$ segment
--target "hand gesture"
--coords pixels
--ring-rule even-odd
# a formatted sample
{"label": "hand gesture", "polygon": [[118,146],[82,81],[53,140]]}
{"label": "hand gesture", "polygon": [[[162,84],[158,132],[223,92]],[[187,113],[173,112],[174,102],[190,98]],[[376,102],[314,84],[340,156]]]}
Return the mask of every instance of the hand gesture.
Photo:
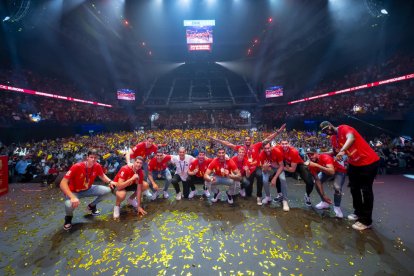
{"label": "hand gesture", "polygon": [[74,207],[74,209],[78,207],[80,203],[79,199],[76,197],[74,197],[70,199],[71,205],[73,209]]}
{"label": "hand gesture", "polygon": [[147,214],[147,212],[141,207],[139,207],[137,208],[138,216],[141,215],[142,215],[142,216]]}

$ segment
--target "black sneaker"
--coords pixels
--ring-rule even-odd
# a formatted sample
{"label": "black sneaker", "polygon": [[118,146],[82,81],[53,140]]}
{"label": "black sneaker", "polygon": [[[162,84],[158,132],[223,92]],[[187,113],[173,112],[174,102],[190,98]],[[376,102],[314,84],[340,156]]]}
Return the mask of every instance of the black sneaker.
{"label": "black sneaker", "polygon": [[218,193],[214,193],[213,198],[212,197],[211,202],[215,202],[214,203],[218,201],[219,196],[220,192],[216,192]]}
{"label": "black sneaker", "polygon": [[275,203],[279,203],[283,201],[283,194],[279,193],[274,199],[273,197],[273,202]]}
{"label": "black sneaker", "polygon": [[65,222],[63,227],[64,231],[65,229],[66,231],[71,229],[72,228],[72,224],[71,222],[73,217],[71,216],[65,216]]}
{"label": "black sneaker", "polygon": [[98,216],[100,215],[100,211],[96,208],[96,204],[95,206],[92,206],[90,203],[88,206],[88,210],[92,212],[90,213],[94,216]]}
{"label": "black sneaker", "polygon": [[304,198],[305,204],[307,207],[311,207],[312,206],[310,197],[306,194],[305,194]]}
{"label": "black sneaker", "polygon": [[233,204],[233,197],[229,194],[226,192],[228,199],[227,200],[229,204]]}

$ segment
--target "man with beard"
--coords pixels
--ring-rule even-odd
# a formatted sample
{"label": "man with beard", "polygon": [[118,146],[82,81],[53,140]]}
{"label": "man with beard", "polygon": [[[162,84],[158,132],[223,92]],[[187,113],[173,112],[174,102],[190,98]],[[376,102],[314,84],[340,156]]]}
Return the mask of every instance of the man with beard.
{"label": "man with beard", "polygon": [[213,197],[211,200],[213,203],[218,201],[219,196],[220,192],[217,186],[221,184],[229,187],[226,192],[227,196],[227,200],[229,204],[233,204],[233,196],[235,192],[235,187],[236,181],[240,181],[241,175],[235,163],[230,159],[226,158],[225,149],[221,148],[217,150],[217,157],[212,160],[205,173],[204,178],[206,181],[211,183],[211,189],[213,193]]}
{"label": "man with beard", "polygon": [[344,155],[348,155],[348,161],[349,165],[348,169],[349,183],[353,200],[354,214],[349,215],[348,219],[357,221],[352,226],[353,228],[361,231],[372,227],[372,216],[374,197],[372,186],[378,170],[379,162],[379,157],[359,133],[353,128],[347,125],[333,126],[329,121],[325,121],[320,124],[323,133],[331,136],[331,142],[334,152],[336,152],[336,159],[341,160]]}
{"label": "man with beard", "polygon": [[192,198],[196,195],[196,191],[195,184],[203,184],[203,188],[204,194],[208,199],[210,197],[210,193],[209,191],[210,187],[210,183],[204,180],[204,175],[208,167],[212,160],[212,159],[206,157],[205,152],[205,150],[201,149],[203,150],[199,150],[199,152],[196,158],[191,162],[188,172],[188,176],[189,174],[188,180],[191,191],[188,198]]}
{"label": "man with beard", "polygon": [[[126,191],[133,191],[133,193],[127,201],[137,209],[138,215],[144,215],[147,213],[141,206],[141,195],[144,190],[148,189],[148,183],[144,179],[144,173],[142,168],[144,161],[143,157],[137,156],[132,166],[129,163],[122,167],[113,180],[118,183],[116,191],[116,203],[114,207],[113,217],[115,219],[119,218],[120,214],[120,205],[126,197]],[[136,202],[134,199],[136,195]]]}
{"label": "man with beard", "polygon": [[246,155],[249,162],[255,168],[248,179],[250,184],[246,189],[246,196],[252,196],[253,186],[254,179],[256,179],[257,191],[257,203],[261,202],[263,184],[262,173],[260,166],[258,166],[258,157],[263,144],[269,143],[272,140],[278,135],[285,129],[286,124],[283,124],[277,131],[270,135],[262,141],[254,144],[252,144],[252,137],[248,136],[244,137],[244,145],[235,145],[227,141],[222,140],[212,137],[209,138],[223,145],[232,148],[235,152],[241,147],[245,148]]}

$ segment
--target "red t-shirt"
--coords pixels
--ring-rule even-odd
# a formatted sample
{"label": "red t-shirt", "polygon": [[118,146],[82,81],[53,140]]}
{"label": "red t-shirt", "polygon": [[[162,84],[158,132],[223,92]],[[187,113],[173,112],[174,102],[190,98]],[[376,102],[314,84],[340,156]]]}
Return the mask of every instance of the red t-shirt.
{"label": "red t-shirt", "polygon": [[341,149],[347,140],[346,135],[352,133],[355,139],[352,145],[346,150],[346,154],[348,157],[348,161],[350,165],[357,166],[364,166],[369,165],[379,160],[378,156],[375,152],[357,131],[353,128],[347,125],[338,125],[338,131],[337,135],[333,135],[331,139],[338,140],[336,141]]}
{"label": "red t-shirt", "polygon": [[[339,172],[346,173],[346,168],[335,160],[331,155],[327,154],[320,154],[318,160],[317,164],[318,164],[324,167],[327,167],[328,164],[333,165],[335,172]],[[316,174],[320,172],[321,171],[319,168],[313,167],[309,167],[309,171],[310,170],[312,174]]]}
{"label": "red t-shirt", "polygon": [[225,162],[221,162],[218,158],[214,158],[211,162],[208,167],[208,169],[212,171],[214,175],[220,176],[221,177],[225,177],[225,175],[223,172],[223,170],[228,170],[230,174],[231,173],[234,171],[236,171],[238,169],[236,164],[235,164],[233,160],[229,159],[230,160],[225,160]]}
{"label": "red t-shirt", "polygon": [[207,158],[206,157],[202,163],[200,163],[198,158],[197,158],[191,162],[189,169],[190,171],[194,171],[197,167],[198,168],[198,172],[194,175],[197,177],[204,177],[205,172],[207,169],[212,160],[213,159]]}
{"label": "red t-shirt", "polygon": [[73,165],[65,175],[64,178],[69,179],[69,189],[73,192],[77,192],[87,190],[91,187],[95,180],[97,176],[103,176],[103,171],[102,167],[99,163],[95,163],[92,168],[86,168],[86,162],[80,162]]}
{"label": "red t-shirt", "polygon": [[263,149],[259,155],[259,165],[262,166],[265,162],[269,163],[273,165],[278,164],[278,163],[283,161],[283,155],[281,151],[276,147],[273,147],[271,150],[269,155],[268,156],[264,150]]}
{"label": "red t-shirt", "polygon": [[300,156],[298,150],[291,146],[289,146],[287,151],[284,151],[282,146],[280,145],[276,147],[281,151],[282,155],[283,153],[283,158],[286,163],[290,165],[292,163],[300,164],[304,163],[304,162]]}
{"label": "red t-shirt", "polygon": [[148,148],[146,148],[146,143],[144,142],[140,142],[142,143],[139,143],[132,148],[132,152],[133,152],[130,157],[133,158],[137,158],[135,157],[140,156],[145,159],[149,157],[152,154],[157,152],[158,148],[158,146],[154,144],[153,144]]}
{"label": "red t-shirt", "polygon": [[245,166],[249,167],[249,172],[252,173],[256,167],[257,166],[251,166],[250,162],[248,161],[247,157],[246,157],[241,160],[239,160],[238,156],[235,156],[231,158],[236,165],[242,176],[246,176],[246,172],[244,169]]}
{"label": "red t-shirt", "polygon": [[[125,181],[129,180],[134,174],[134,173],[133,169],[129,166],[128,165],[124,165],[119,171],[115,177],[114,180],[117,183],[120,178],[123,179]],[[140,168],[137,172],[137,173],[139,177],[136,181],[135,184],[143,184],[144,174],[143,170],[141,169]]]}
{"label": "red t-shirt", "polygon": [[[239,148],[244,148],[246,152],[246,157],[250,163],[254,163],[256,160],[258,162],[258,160],[261,148],[262,148],[263,144],[262,142],[258,142],[248,147],[245,145],[238,145],[234,148],[237,152]],[[254,165],[250,168],[254,170],[258,164],[256,166],[255,167]]]}
{"label": "red t-shirt", "polygon": [[161,171],[165,170],[168,166],[168,162],[172,161],[171,160],[171,155],[165,155],[161,162],[158,162],[156,157],[153,157],[150,161],[148,165],[148,170],[149,172],[156,171]]}

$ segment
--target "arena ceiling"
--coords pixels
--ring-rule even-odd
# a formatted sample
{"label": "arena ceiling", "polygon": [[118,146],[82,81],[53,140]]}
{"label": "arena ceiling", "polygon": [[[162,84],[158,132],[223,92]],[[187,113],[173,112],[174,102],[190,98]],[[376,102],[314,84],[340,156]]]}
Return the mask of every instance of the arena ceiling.
{"label": "arena ceiling", "polygon": [[[144,90],[156,75],[185,62],[202,61],[218,62],[232,70],[245,74],[260,86],[277,82],[294,88],[298,94],[302,87],[298,86],[298,79],[304,85],[310,85],[323,79],[329,74],[357,62],[377,62],[382,56],[401,49],[410,51],[413,41],[412,23],[413,1],[359,0],[222,0],[142,0],[138,1],[118,0],[69,1],[61,0],[7,0],[0,4],[1,25],[0,44],[2,66],[14,68],[26,68],[47,74],[57,74],[77,83],[92,83],[95,91],[112,93],[114,89],[125,85]],[[213,48],[211,53],[188,53],[183,22],[187,19],[215,19]],[[381,13],[384,8],[388,14]]]}

